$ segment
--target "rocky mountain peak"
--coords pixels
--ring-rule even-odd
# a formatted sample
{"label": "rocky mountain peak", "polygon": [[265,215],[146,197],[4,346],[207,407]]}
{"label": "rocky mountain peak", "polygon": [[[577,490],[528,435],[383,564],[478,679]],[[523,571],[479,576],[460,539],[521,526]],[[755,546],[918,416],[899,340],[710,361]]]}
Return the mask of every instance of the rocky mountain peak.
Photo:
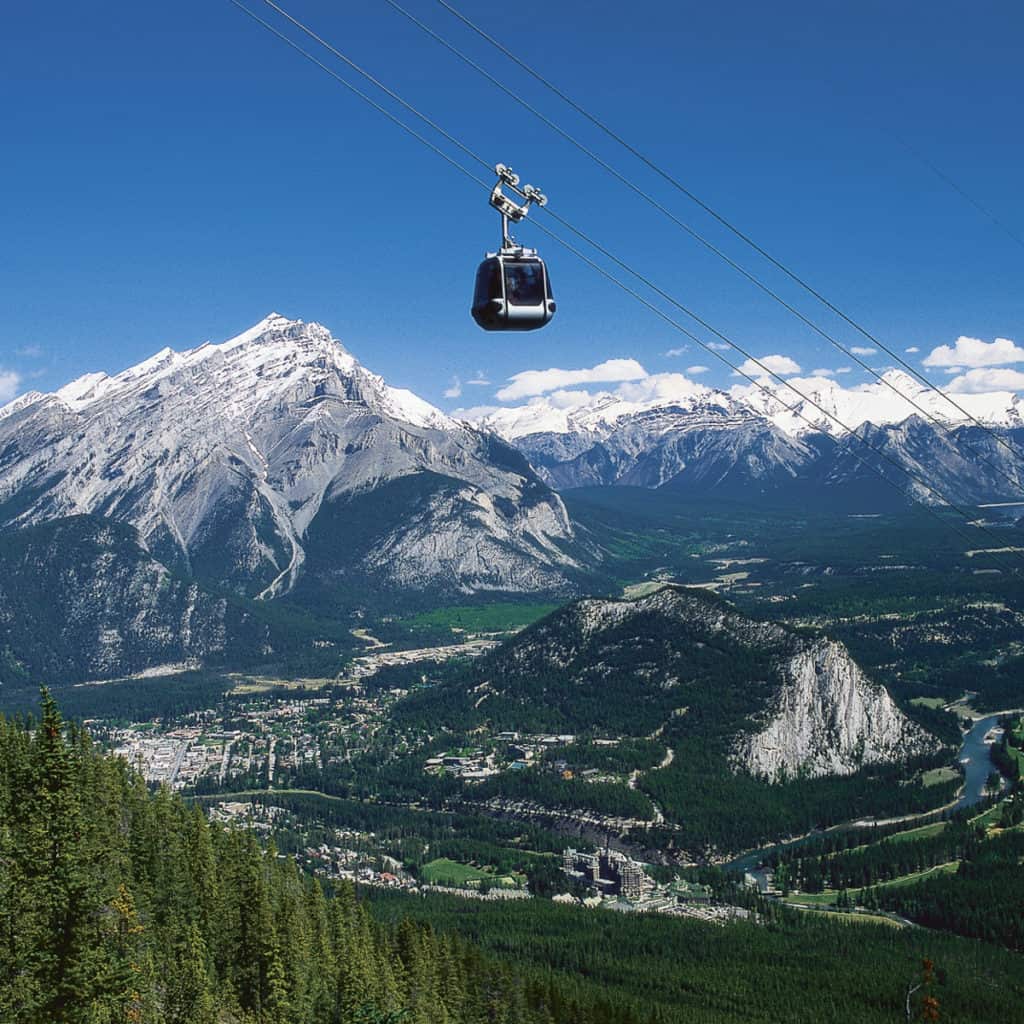
{"label": "rocky mountain peak", "polygon": [[[133,525],[149,549],[168,564],[246,593],[270,597],[292,590],[304,571],[310,529],[321,551],[360,562],[372,575],[420,588],[441,582],[458,590],[561,588],[572,560],[560,546],[573,539],[566,509],[519,455],[500,442],[454,420],[409,391],[394,387],[361,365],[323,326],[273,314],[230,340],[179,350],[168,348],[115,375],[89,373],[54,393],[19,399],[0,414],[0,506],[8,503],[8,527],[84,514],[103,516]],[[373,515],[380,537],[356,521],[368,495],[414,480],[401,491],[417,508],[402,508],[397,498]],[[366,539],[365,549],[338,541],[346,533]],[[314,526],[325,509],[332,509],[332,527]],[[407,534],[431,537],[418,548]],[[349,511],[338,519],[339,502]]]}
{"label": "rocky mountain peak", "polygon": [[892,387],[896,388],[899,392],[910,397],[915,397],[930,390],[929,388],[908,372],[899,368],[894,368],[881,373],[881,380]]}
{"label": "rocky mountain peak", "polygon": [[272,351],[275,347],[296,355],[321,354],[331,357],[340,368],[351,368],[357,364],[356,360],[332,334],[329,329],[318,323],[287,318],[277,313],[271,313],[259,322],[237,336],[219,344],[208,343],[200,348],[208,354],[225,353],[235,351]]}

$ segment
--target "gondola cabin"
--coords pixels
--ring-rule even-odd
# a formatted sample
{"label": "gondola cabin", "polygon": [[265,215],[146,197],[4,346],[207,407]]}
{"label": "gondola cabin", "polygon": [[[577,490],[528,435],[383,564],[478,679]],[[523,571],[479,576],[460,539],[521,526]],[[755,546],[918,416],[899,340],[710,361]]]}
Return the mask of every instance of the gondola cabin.
{"label": "gondola cabin", "polygon": [[482,329],[490,331],[527,331],[544,327],[552,318],[556,309],[545,264],[534,250],[517,248],[489,254],[478,268],[471,312],[474,320]]}

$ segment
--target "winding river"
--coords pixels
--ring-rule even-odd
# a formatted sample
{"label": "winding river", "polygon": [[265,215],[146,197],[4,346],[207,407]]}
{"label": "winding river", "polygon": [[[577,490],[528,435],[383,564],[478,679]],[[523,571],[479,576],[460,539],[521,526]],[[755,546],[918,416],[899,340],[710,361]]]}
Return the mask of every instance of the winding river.
{"label": "winding river", "polygon": [[[923,821],[936,817],[940,810],[956,811],[979,803],[984,797],[985,785],[989,775],[994,769],[989,757],[989,749],[984,737],[997,725],[999,717],[1009,712],[1000,712],[976,720],[963,738],[958,758],[964,770],[964,785],[956,802],[948,807],[908,816],[904,819],[880,819],[875,823],[882,824],[895,820],[905,820],[910,828],[915,821]],[[724,865],[727,869],[749,872],[758,880],[759,886],[763,889],[765,885],[764,873],[757,870],[762,861],[774,851],[801,845],[827,832],[873,824],[873,819],[862,819],[833,826],[826,830],[816,830],[804,836],[755,850],[731,861]]]}
{"label": "winding river", "polygon": [[955,806],[956,810],[974,805],[982,800],[987,779],[994,767],[989,758],[989,748],[984,741],[986,734],[996,726],[1002,714],[995,714],[977,720],[965,736],[959,754],[959,759],[965,770],[965,782],[963,790]]}

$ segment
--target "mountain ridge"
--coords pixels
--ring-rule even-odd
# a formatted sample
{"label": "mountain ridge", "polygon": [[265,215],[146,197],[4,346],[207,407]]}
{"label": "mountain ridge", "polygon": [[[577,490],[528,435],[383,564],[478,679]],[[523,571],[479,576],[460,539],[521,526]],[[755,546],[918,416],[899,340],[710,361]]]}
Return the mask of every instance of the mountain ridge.
{"label": "mountain ridge", "polygon": [[[808,395],[837,417],[835,422],[804,401],[792,407],[779,400],[780,385],[767,395],[753,389],[717,391],[688,382],[673,394],[635,401],[605,393],[559,408],[560,399],[551,395],[516,409],[491,411],[473,420],[515,443],[549,484],[559,490],[577,487],[623,485],[675,489],[686,493],[765,498],[803,502],[813,495],[818,500],[856,501],[865,504],[894,500],[893,490],[877,479],[881,474],[908,500],[940,505],[944,499],[968,504],[1021,496],[1024,486],[1024,400],[1008,393],[955,397],[978,413],[987,408],[993,427],[980,427],[963,418],[941,418],[942,398],[918,385],[915,400],[940,422],[936,426],[879,384],[852,391],[820,378]],[[915,381],[892,370],[886,378],[906,388]],[[857,439],[845,433],[839,423],[856,430]]]}

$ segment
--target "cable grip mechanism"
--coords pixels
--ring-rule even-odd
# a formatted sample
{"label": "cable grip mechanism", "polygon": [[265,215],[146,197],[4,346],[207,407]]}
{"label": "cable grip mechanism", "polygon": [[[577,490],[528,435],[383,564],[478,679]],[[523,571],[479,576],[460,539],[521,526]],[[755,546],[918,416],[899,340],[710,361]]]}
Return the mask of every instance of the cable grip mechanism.
{"label": "cable grip mechanism", "polygon": [[[521,222],[527,215],[530,205],[534,203],[541,207],[547,204],[547,197],[537,188],[529,184],[519,187],[520,177],[506,165],[499,163],[494,169],[499,178],[490,195],[489,204],[498,211],[502,219],[502,249],[514,249],[518,248],[510,233],[509,224]],[[504,193],[505,187],[523,202],[517,202]]]}

